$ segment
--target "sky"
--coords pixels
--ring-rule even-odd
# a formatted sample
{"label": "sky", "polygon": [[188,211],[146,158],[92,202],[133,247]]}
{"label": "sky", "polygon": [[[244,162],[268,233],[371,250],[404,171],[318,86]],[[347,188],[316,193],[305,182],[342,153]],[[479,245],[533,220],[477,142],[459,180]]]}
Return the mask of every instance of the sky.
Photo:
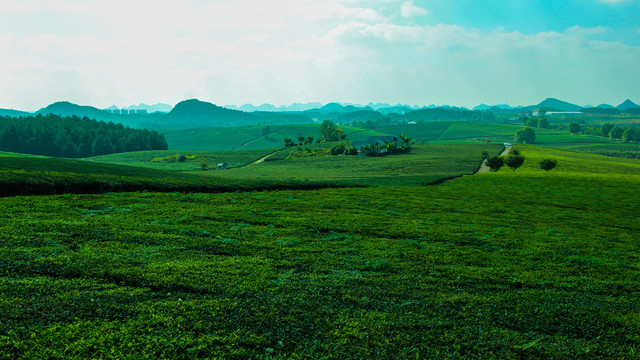
{"label": "sky", "polygon": [[34,111],[58,100],[105,108],[114,104],[119,107],[142,103],[175,103],[192,97],[220,105],[250,103],[284,105],[309,102],[382,103],[418,105],[450,105],[472,107],[479,104],[532,105],[550,96],[583,106],[605,103],[616,105],[628,98],[640,104],[640,0],[399,0],[182,0],[162,1],[140,0],[0,0],[0,107]]}

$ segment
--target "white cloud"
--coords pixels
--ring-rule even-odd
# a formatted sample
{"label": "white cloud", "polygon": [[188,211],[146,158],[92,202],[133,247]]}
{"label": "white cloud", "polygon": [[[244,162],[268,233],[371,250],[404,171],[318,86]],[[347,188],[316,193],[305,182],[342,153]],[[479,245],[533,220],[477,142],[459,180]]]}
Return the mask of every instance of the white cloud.
{"label": "white cloud", "polygon": [[0,4],[0,12],[13,13],[22,13],[35,12],[41,10],[41,8],[38,4],[31,2],[25,1],[7,0],[3,0]]}
{"label": "white cloud", "polygon": [[422,8],[418,7],[413,4],[413,1],[407,1],[402,4],[401,9],[401,15],[406,18],[416,17],[417,16],[425,15],[429,12],[428,11]]}
{"label": "white cloud", "polygon": [[[424,104],[437,102],[464,105],[483,102],[502,103],[509,100],[514,104],[523,103],[553,90],[562,95],[587,94],[592,88],[613,96],[637,91],[640,75],[619,69],[635,69],[640,49],[617,42],[594,41],[612,32],[604,27],[587,28],[575,26],[564,31],[527,34],[499,29],[487,32],[449,24],[418,26],[405,17],[423,15],[426,10],[417,7],[410,1],[376,0],[277,0],[270,2],[239,0],[154,2],[147,0],[42,0],[18,2],[0,0],[5,7],[24,12],[0,13],[0,23],[9,24],[0,36],[0,84],[0,107],[35,109],[51,102],[64,99],[102,107],[143,102],[177,102],[191,96],[222,104],[252,102],[290,103],[296,101],[376,101]],[[47,17],[58,22],[41,24],[43,10]],[[607,101],[594,98],[593,103]]]}

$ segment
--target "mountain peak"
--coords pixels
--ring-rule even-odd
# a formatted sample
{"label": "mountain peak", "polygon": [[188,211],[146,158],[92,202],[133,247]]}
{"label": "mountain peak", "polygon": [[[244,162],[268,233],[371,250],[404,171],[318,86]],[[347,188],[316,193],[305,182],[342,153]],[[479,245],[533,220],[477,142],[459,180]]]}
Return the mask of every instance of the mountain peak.
{"label": "mountain peak", "polygon": [[626,110],[632,108],[640,108],[640,106],[629,99],[628,99],[616,107],[617,109],[622,110]]}
{"label": "mountain peak", "polygon": [[583,107],[573,104],[554,98],[548,98],[535,106],[541,108],[550,108],[565,111],[575,112],[580,111]]}

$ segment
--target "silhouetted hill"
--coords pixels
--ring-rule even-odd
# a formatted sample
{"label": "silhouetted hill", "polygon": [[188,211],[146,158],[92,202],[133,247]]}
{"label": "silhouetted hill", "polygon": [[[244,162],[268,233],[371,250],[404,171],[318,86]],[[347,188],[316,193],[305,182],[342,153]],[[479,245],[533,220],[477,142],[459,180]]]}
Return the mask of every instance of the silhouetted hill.
{"label": "silhouetted hill", "polygon": [[608,109],[610,109],[615,108],[615,107],[609,104],[601,104],[597,106],[597,108]]}
{"label": "silhouetted hill", "polygon": [[259,118],[251,114],[241,111],[228,109],[214,105],[212,103],[200,101],[196,99],[190,99],[178,103],[166,116],[163,120],[163,125],[176,128],[218,127],[234,126],[253,125],[259,123]]}
{"label": "silhouetted hill", "polygon": [[10,109],[0,109],[0,116],[17,117],[23,117],[33,115],[32,113],[21,111]]}
{"label": "silhouetted hill", "polygon": [[179,102],[171,112],[167,114],[161,126],[179,129],[190,128],[211,127],[247,126],[267,123],[270,124],[284,124],[309,123],[313,121],[305,115],[274,112],[257,112],[249,113],[242,111],[229,109],[195,99]]}
{"label": "silhouetted hill", "polygon": [[640,108],[640,106],[629,99],[628,99],[616,107],[617,109],[622,110],[626,110],[634,108]]}
{"label": "silhouetted hill", "polygon": [[76,116],[81,118],[85,117],[96,120],[111,121],[115,119],[114,115],[108,112],[89,106],[82,106],[65,101],[61,101],[52,104],[35,112],[43,115],[52,114],[65,117]]}
{"label": "silhouetted hill", "polygon": [[324,113],[339,112],[343,112],[345,107],[338,103],[333,102],[325,105],[318,109]]}
{"label": "silhouetted hill", "polygon": [[86,117],[93,120],[118,123],[134,128],[139,128],[156,129],[156,121],[165,114],[156,114],[126,115],[114,114],[108,111],[101,110],[91,106],[83,106],[64,101],[54,103],[35,112],[44,115],[51,114],[70,117],[75,116],[82,118]]}
{"label": "silhouetted hill", "polygon": [[[583,107],[553,98],[548,98],[543,101],[537,105],[533,106],[533,111],[537,108],[544,108],[570,112],[575,112],[580,111]],[[529,106],[524,109],[530,108]]]}

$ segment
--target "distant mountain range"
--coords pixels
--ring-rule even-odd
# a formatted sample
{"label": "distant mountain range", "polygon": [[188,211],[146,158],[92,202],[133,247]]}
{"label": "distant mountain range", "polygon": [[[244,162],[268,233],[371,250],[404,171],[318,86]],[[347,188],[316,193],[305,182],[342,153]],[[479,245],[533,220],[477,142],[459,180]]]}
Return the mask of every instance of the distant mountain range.
{"label": "distant mountain range", "polygon": [[608,104],[601,104],[596,107],[585,108],[554,98],[548,98],[536,105],[512,107],[504,104],[491,106],[486,104],[479,105],[470,110],[447,105],[441,106],[432,105],[420,107],[399,104],[393,105],[382,103],[362,105],[332,102],[324,105],[320,103],[293,104],[289,106],[278,106],[265,104],[255,107],[249,104],[242,105],[239,109],[229,105],[222,107],[215,104],[194,99],[182,101],[174,107],[167,104],[148,105],[144,104],[128,106],[126,110],[146,110],[147,113],[140,112],[125,114],[113,112],[117,107],[113,106],[103,110],[89,106],[83,106],[64,101],[51,104],[33,113],[10,109],[0,109],[0,116],[20,117],[36,114],[53,114],[65,116],[75,116],[117,123],[136,128],[163,129],[178,129],[202,127],[216,127],[272,124],[297,124],[317,122],[328,120],[344,123],[375,121],[385,117],[415,121],[419,120],[430,121],[449,119],[460,120],[491,121],[492,116],[484,116],[479,113],[505,113],[516,114],[538,110],[568,112],[582,112],[594,114],[614,114],[622,112],[640,113],[640,106],[629,99],[615,107]]}

